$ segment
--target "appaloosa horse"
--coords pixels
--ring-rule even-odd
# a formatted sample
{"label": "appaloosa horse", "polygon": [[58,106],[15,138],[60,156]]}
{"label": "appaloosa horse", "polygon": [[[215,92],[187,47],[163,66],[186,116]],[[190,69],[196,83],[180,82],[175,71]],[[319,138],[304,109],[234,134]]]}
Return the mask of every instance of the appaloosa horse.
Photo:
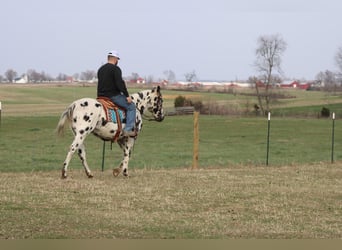
{"label": "appaloosa horse", "polygon": [[[117,123],[111,122],[106,119],[107,115],[101,103],[94,99],[88,98],[84,98],[75,101],[62,113],[56,129],[58,134],[59,135],[63,134],[64,129],[67,124],[69,124],[74,135],[74,139],[63,165],[62,172],[62,178],[66,178],[68,165],[74,153],[77,151],[85,170],[86,174],[91,179],[93,176],[87,162],[84,141],[89,134],[92,133],[103,140],[108,141],[113,140],[119,127]],[[132,100],[135,104],[138,112],[136,112],[136,130],[138,135],[142,127],[142,115],[147,110],[151,112],[153,116],[153,120],[161,122],[164,118],[163,105],[163,101],[159,86],[154,88],[151,90],[145,90],[131,95]],[[134,145],[136,137],[123,137],[121,131],[117,138],[115,139],[123,151],[124,152],[124,156],[119,168],[113,169],[113,175],[117,176],[122,172],[124,176],[128,176],[128,164],[130,157],[131,151]],[[126,124],[122,122],[122,130]]]}

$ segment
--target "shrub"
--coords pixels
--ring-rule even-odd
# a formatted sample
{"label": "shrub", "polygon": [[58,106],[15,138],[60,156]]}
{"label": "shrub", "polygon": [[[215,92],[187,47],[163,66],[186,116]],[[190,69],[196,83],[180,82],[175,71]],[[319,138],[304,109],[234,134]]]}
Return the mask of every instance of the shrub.
{"label": "shrub", "polygon": [[321,111],[321,116],[324,117],[330,117],[330,110],[328,108],[324,107],[323,107]]}
{"label": "shrub", "polygon": [[196,111],[203,112],[204,106],[202,102],[203,101],[198,100],[200,101],[191,102],[194,107]]}
{"label": "shrub", "polygon": [[186,98],[183,96],[179,96],[175,98],[174,105],[176,107],[184,107],[186,102]]}

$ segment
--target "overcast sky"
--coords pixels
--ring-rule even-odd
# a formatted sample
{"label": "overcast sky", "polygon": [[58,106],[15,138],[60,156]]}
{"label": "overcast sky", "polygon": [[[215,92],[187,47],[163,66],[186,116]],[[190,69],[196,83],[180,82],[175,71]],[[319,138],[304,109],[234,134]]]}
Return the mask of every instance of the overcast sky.
{"label": "overcast sky", "polygon": [[14,69],[19,74],[25,73],[29,68],[40,72],[44,71],[55,78],[60,72],[70,75],[88,70],[97,70],[100,65],[106,62],[106,53],[111,50],[118,50],[121,57],[120,66],[125,77],[135,72],[144,78],[151,75],[155,78],[163,77],[164,70],[173,70],[178,80],[184,80],[184,74],[194,70],[200,80],[228,80],[245,79],[257,73],[253,67],[258,36],[279,33],[288,45],[283,58],[282,66],[285,77],[314,79],[318,72],[326,70],[337,70],[334,60],[338,47],[342,45],[342,0],[119,0],[2,0],[0,19],[1,36],[0,57],[0,74],[4,75],[5,70]]}

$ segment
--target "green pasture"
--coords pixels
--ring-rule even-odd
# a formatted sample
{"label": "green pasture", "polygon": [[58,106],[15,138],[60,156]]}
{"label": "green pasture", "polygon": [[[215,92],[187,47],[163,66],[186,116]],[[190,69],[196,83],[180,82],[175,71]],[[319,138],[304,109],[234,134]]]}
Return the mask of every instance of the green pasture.
{"label": "green pasture", "polygon": [[[20,86],[0,86],[0,97],[3,106],[0,133],[0,171],[31,171],[60,169],[73,138],[69,130],[63,138],[57,138],[54,132],[60,113],[74,100],[85,96],[94,97],[96,92],[95,86],[36,86],[32,87]],[[257,166],[264,165],[266,161],[267,129],[267,121],[265,117],[221,116],[211,116],[201,115],[199,119],[200,136],[199,157],[199,165],[203,168],[236,165],[248,165]],[[328,119],[284,117],[280,116],[271,117],[269,164],[276,166],[307,163],[330,162],[331,158],[332,132],[332,120]],[[137,139],[130,164],[130,168],[146,169],[171,168],[189,168],[192,164],[193,142],[193,116],[169,116],[161,123],[145,121],[142,132]],[[176,91],[163,91],[166,109],[172,109],[174,98],[180,94],[191,98],[223,102],[226,97],[227,103],[239,97],[231,94]],[[92,169],[101,169],[103,142],[92,135],[86,139],[87,158]],[[122,157],[122,152],[116,144],[111,145],[107,141],[106,146],[105,168],[110,169],[119,165]],[[342,157],[341,146],[342,126],[337,118],[335,125],[334,160],[339,161]],[[292,109],[311,111],[319,110],[321,106],[312,104],[311,106],[285,107],[279,110],[285,113]],[[310,92],[298,91],[298,98],[293,98],[300,103],[310,103]],[[70,165],[70,169],[77,169],[82,166],[76,154]],[[312,92],[313,98],[311,102],[322,100],[327,97],[321,93]],[[329,104],[336,110],[341,109],[339,104]],[[330,98],[336,99],[341,98],[336,95]],[[132,93],[139,90],[129,89]]]}
{"label": "green pasture", "polygon": [[[0,132],[0,171],[31,171],[60,169],[64,160],[70,144],[73,139],[69,129],[63,138],[57,138],[54,132],[59,116],[2,117]],[[246,165],[257,166],[264,165],[266,160],[267,130],[267,120],[263,118],[235,118],[220,116],[200,116],[199,121],[200,138],[199,155],[199,165],[203,168],[234,165]],[[191,168],[193,148],[193,116],[172,116],[167,118],[161,123],[145,121],[143,129],[136,142],[130,163],[130,168],[156,169],[161,168]],[[321,162],[330,162],[331,157],[332,121],[328,119],[313,119],[293,118],[289,119],[275,118],[271,120],[270,133],[270,146],[269,163],[274,166]],[[103,142],[91,134],[86,141],[87,157],[92,170],[101,168]],[[122,152],[116,144],[111,145],[107,141],[106,146],[105,168],[110,169],[118,165],[122,157]],[[342,160],[341,144],[342,126],[337,119],[335,125],[335,152],[334,157],[336,161]],[[70,165],[70,169],[77,169],[82,166],[76,154]]]}
{"label": "green pasture", "polygon": [[[267,118],[248,115],[226,116],[199,115],[199,171],[191,171],[193,147],[193,116],[167,116],[162,123],[144,121],[143,129],[136,142],[129,166],[130,177],[112,177],[112,169],[118,166],[123,154],[117,145],[106,142],[105,171],[101,171],[103,142],[91,134],[86,140],[87,159],[95,177],[91,179],[87,178],[76,154],[70,164],[69,179],[61,180],[61,169],[72,139],[69,129],[63,138],[57,138],[54,131],[61,113],[75,99],[95,96],[95,86],[49,86],[0,85],[0,99],[2,106],[0,129],[0,239],[207,239],[342,239],[341,181],[342,177],[342,126],[339,113],[335,122],[335,162],[331,165],[332,120],[319,118],[306,112],[319,112],[322,104],[339,111],[341,99],[338,95],[328,96],[320,92],[290,92],[297,97],[275,103],[270,126],[270,143],[269,166],[265,166],[267,139]],[[234,105],[242,110],[256,102],[254,97],[236,94],[222,94],[207,92],[192,92],[164,90],[163,94],[166,109],[173,109],[173,100],[179,95],[207,102],[216,102],[222,105]],[[129,89],[133,93],[138,89]]]}

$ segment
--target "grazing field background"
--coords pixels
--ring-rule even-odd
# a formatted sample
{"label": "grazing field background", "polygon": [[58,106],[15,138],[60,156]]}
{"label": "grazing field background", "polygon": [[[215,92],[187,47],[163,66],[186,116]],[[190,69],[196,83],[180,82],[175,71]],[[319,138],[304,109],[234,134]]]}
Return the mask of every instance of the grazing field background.
{"label": "grazing field background", "polygon": [[[273,104],[275,117],[271,118],[270,149],[269,166],[265,167],[266,155],[267,123],[266,118],[249,115],[221,116],[200,116],[199,122],[200,132],[199,161],[200,171],[190,171],[192,160],[193,116],[169,116],[161,123],[144,121],[143,131],[138,137],[129,166],[130,178],[111,176],[111,169],[118,166],[122,157],[122,151],[114,144],[110,150],[110,143],[106,143],[105,171],[101,173],[102,150],[103,142],[94,136],[89,136],[86,141],[87,158],[95,179],[88,180],[76,155],[70,165],[70,179],[60,180],[62,165],[73,137],[68,130],[64,138],[57,138],[54,132],[60,114],[73,101],[82,97],[95,97],[96,91],[95,86],[78,85],[62,86],[55,85],[13,86],[0,86],[0,100],[2,104],[0,131],[0,238],[229,238],[342,238],[342,154],[341,149],[342,127],[340,123],[342,98],[339,94],[329,95],[319,92],[290,91],[291,99],[279,100]],[[163,90],[165,110],[172,110],[174,99],[179,95],[244,111],[250,109],[256,97],[234,93],[191,92]],[[336,112],[335,131],[335,162],[331,165],[332,119],[317,119],[323,106]],[[131,93],[139,90],[130,88]]]}

